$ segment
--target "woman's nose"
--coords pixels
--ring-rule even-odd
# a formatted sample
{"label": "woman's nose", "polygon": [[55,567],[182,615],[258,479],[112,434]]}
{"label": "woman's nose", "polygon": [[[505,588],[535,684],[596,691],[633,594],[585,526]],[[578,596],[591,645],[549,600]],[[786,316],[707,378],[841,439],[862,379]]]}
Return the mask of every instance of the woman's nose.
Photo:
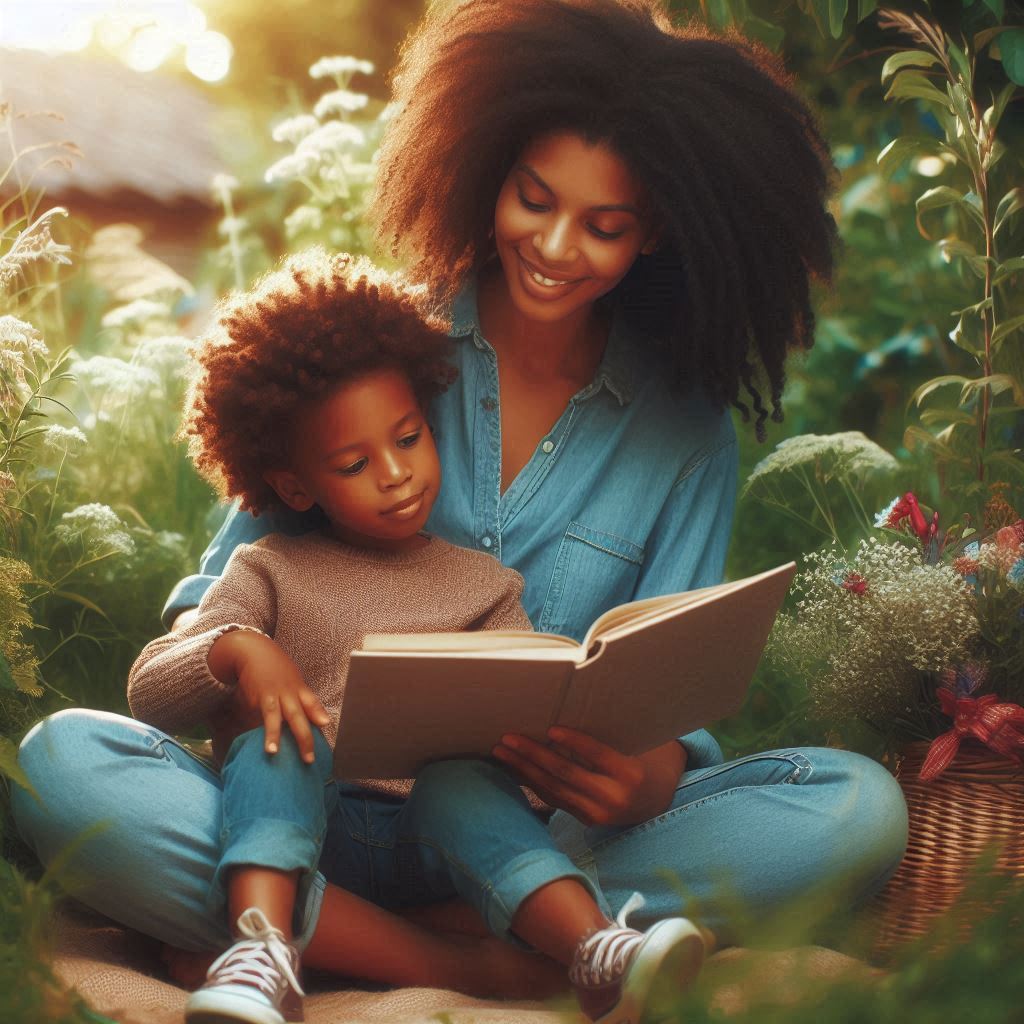
{"label": "woman's nose", "polygon": [[571,219],[567,217],[556,217],[549,224],[545,230],[538,232],[534,239],[534,246],[539,255],[546,261],[552,264],[566,261],[574,257],[574,248],[572,244],[572,228]]}

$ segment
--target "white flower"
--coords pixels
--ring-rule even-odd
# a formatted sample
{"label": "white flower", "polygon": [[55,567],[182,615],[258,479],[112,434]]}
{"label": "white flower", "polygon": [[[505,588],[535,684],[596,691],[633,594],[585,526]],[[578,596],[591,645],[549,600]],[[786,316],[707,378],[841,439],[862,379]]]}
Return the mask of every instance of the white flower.
{"label": "white flower", "polygon": [[234,176],[224,173],[217,173],[212,177],[210,187],[215,197],[220,197],[226,194],[229,194],[239,187],[239,182]]}
{"label": "white flower", "polygon": [[71,265],[67,254],[71,252],[70,246],[57,243],[51,237],[51,222],[55,216],[67,217],[68,211],[61,207],[54,207],[45,212],[20,232],[6,253],[0,256],[0,290],[7,288],[24,270],[29,263],[39,259],[55,264]]}
{"label": "white flower", "polygon": [[77,454],[88,442],[87,436],[77,427],[66,427],[56,424],[49,427],[43,435],[43,443],[47,447],[69,455]]}
{"label": "white flower", "polygon": [[833,473],[826,472],[826,477],[833,475],[849,475],[864,477],[877,472],[896,472],[900,466],[895,458],[859,431],[850,431],[827,435],[805,434],[784,440],[777,445],[775,450],[759,462],[751,472],[748,483],[759,477],[804,467],[815,468],[825,463],[833,467]]}
{"label": "white flower", "polygon": [[300,142],[296,149],[296,156],[302,155],[319,159],[325,155],[339,152],[353,146],[358,147],[365,143],[365,133],[354,125],[335,120],[323,125]]}
{"label": "white flower", "polygon": [[165,319],[170,316],[170,309],[168,303],[144,298],[140,298],[111,310],[102,317],[101,326],[109,328],[122,328],[130,324],[135,324],[158,318]]}
{"label": "white flower", "polygon": [[265,171],[264,179],[268,184],[277,181],[286,181],[308,176],[316,170],[318,161],[313,153],[296,153],[283,157]]}
{"label": "white flower", "polygon": [[277,124],[272,131],[272,137],[275,141],[294,145],[317,129],[319,125],[317,118],[309,114],[301,114],[289,118]]}
{"label": "white flower", "polygon": [[218,225],[218,232],[224,236],[229,236],[239,234],[248,226],[248,222],[246,218],[235,216],[223,218]]}
{"label": "white flower", "polygon": [[884,528],[886,525],[896,505],[901,500],[898,495],[882,510],[875,516],[874,525],[877,528]]}
{"label": "white flower", "polygon": [[339,89],[324,94],[317,102],[314,108],[314,115],[321,120],[330,115],[351,113],[362,109],[369,103],[367,94],[358,93],[343,89]]}
{"label": "white flower", "polygon": [[190,340],[181,336],[162,336],[143,340],[135,354],[139,365],[151,368],[161,375],[175,377],[183,376],[188,363]]}
{"label": "white flower", "polygon": [[130,554],[134,551],[135,545],[126,525],[108,504],[90,503],[63,514],[55,530],[56,535],[66,543],[80,537],[90,555],[111,552]]}
{"label": "white flower", "polygon": [[288,237],[293,237],[308,231],[317,231],[323,226],[323,213],[320,208],[308,205],[301,205],[285,218],[285,227]]}
{"label": "white flower", "polygon": [[105,404],[118,406],[159,394],[160,380],[156,372],[150,368],[137,365],[112,357],[98,355],[85,360],[77,360],[71,368],[85,389],[101,393]]}
{"label": "white flower", "polygon": [[310,76],[317,79],[327,77],[336,77],[355,73],[372,74],[376,67],[372,62],[349,56],[330,56],[319,59],[309,70]]}
{"label": "white flower", "polygon": [[0,316],[0,410],[10,406],[19,396],[25,385],[25,373],[35,358],[48,354],[48,349],[34,326],[11,315]]}

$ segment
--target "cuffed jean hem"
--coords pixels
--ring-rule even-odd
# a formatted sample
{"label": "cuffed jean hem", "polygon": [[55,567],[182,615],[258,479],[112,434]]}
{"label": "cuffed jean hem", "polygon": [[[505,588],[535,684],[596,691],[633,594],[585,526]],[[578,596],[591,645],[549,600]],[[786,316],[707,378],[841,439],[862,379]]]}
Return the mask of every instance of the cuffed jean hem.
{"label": "cuffed jean hem", "polygon": [[300,890],[304,880],[316,871],[323,840],[322,836],[318,839],[293,821],[267,818],[253,818],[235,822],[222,833],[222,855],[217,865],[206,905],[212,913],[223,913],[227,905],[226,874],[231,869],[242,866],[266,868],[282,871],[301,871]]}
{"label": "cuffed jean hem", "polygon": [[482,888],[483,905],[481,909],[489,929],[498,937],[520,944],[511,931],[511,923],[522,903],[542,887],[554,881],[567,878],[579,881],[595,901],[599,901],[598,891],[590,878],[576,867],[566,856],[554,850],[538,850],[521,854],[511,860],[494,880]]}
{"label": "cuffed jean hem", "polygon": [[291,943],[301,954],[307,948],[316,930],[323,906],[325,890],[328,884],[324,876],[319,871],[309,875],[304,875],[300,881],[293,921],[293,936]]}

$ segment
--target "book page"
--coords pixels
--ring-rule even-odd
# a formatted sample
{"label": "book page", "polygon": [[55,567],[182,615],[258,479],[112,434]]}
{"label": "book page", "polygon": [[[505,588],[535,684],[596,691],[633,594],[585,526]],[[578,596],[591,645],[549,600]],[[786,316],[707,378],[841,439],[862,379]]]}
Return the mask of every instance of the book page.
{"label": "book page", "polygon": [[555,648],[563,652],[567,647],[574,649],[581,647],[576,641],[565,636],[506,630],[446,633],[390,634],[370,634],[365,637],[361,649],[365,651],[420,652],[484,652],[491,654],[522,649],[533,651],[546,648]]}

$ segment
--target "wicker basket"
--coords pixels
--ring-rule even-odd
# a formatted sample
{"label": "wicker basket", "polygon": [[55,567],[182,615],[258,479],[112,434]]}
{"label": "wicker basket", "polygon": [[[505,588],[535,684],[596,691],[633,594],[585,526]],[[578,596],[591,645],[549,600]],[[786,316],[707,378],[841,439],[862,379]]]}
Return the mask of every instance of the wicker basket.
{"label": "wicker basket", "polygon": [[883,963],[902,944],[926,934],[936,917],[946,911],[963,891],[966,876],[976,859],[993,844],[1001,846],[996,868],[1024,879],[1024,769],[981,746],[965,742],[951,766],[933,782],[922,782],[917,778],[930,744],[910,743],[896,759],[895,775],[905,795],[909,814],[909,838],[906,856],[895,874],[873,902],[878,918],[874,954]]}

